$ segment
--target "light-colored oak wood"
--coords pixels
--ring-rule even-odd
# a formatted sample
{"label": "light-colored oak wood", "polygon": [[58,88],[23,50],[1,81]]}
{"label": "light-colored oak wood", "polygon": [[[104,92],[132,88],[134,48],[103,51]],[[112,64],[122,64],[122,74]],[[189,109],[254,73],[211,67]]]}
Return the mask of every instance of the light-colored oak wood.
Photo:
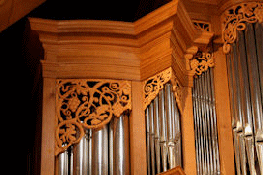
{"label": "light-colored oak wood", "polygon": [[185,175],[185,174],[183,170],[180,166],[178,166],[174,168],[162,173],[157,174],[159,175]]}
{"label": "light-colored oak wood", "polygon": [[181,120],[182,143],[182,147],[183,163],[184,172],[188,175],[191,175],[196,174],[196,156],[195,149],[194,120],[193,114],[192,93],[192,88],[188,87],[185,87],[184,92],[185,101],[185,105],[184,109],[182,113]]}
{"label": "light-colored oak wood", "polygon": [[[168,68],[172,68],[174,75],[180,84],[183,90],[180,96],[183,100],[182,108],[182,132],[183,164],[184,170],[186,174],[196,174],[194,131],[191,94],[191,88],[193,84],[193,74],[190,69],[189,61],[198,50],[198,48],[205,48],[213,36],[213,32],[201,31],[195,29],[182,1],[174,0],[133,23],[116,21],[72,20],[74,21],[59,21],[30,18],[31,29],[38,32],[40,40],[45,51],[45,57],[42,61],[43,78],[47,80],[64,79],[105,79],[128,80],[132,81],[132,110],[130,120],[130,151],[131,175],[147,175],[145,119],[143,105],[144,98],[142,82],[148,78]],[[42,156],[46,158],[43,163],[50,160],[42,173],[53,175],[55,167],[54,155],[54,142],[53,146],[53,157],[46,152],[42,152]],[[46,135],[55,135],[54,129],[48,130],[43,130],[44,139],[48,139]],[[43,126],[48,124],[51,116],[44,115],[42,116],[49,119],[43,119]],[[52,137],[50,141],[45,141],[43,146],[47,143],[53,143],[55,139]],[[44,98],[44,104],[55,105]],[[46,108],[42,109],[48,113],[53,112]],[[55,128],[54,122],[51,126]],[[48,84],[46,88],[50,88]]]}
{"label": "light-colored oak wood", "polygon": [[233,141],[232,130],[230,110],[229,92],[227,74],[226,58],[224,54],[223,55],[222,47],[221,47],[214,53],[215,59],[214,75],[215,95],[217,120],[218,136],[219,149],[221,172],[222,175],[235,174],[234,163],[234,154]]}
{"label": "light-colored oak wood", "polygon": [[129,121],[130,121],[130,150],[131,174],[136,175],[146,175],[147,173],[147,166],[146,145],[146,129],[145,116],[143,106],[143,83],[139,81],[132,81],[132,104],[133,108],[132,110],[132,114]]}
{"label": "light-colored oak wood", "polygon": [[44,78],[43,86],[43,105],[42,122],[42,126],[41,157],[41,175],[52,175],[54,174],[55,166],[55,158],[54,154],[55,148],[55,134],[56,121],[55,117],[56,99],[55,90],[56,80],[51,78]]}

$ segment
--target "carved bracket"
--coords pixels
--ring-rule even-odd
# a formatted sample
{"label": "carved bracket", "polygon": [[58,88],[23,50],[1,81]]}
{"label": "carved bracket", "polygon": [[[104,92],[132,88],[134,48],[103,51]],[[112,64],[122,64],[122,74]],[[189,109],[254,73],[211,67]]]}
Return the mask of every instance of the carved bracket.
{"label": "carved bracket", "polygon": [[72,145],[78,143],[85,134],[85,129],[98,129],[102,127],[110,121],[113,116],[118,117],[125,111],[131,110],[131,83],[127,81],[101,80],[91,79],[93,80],[81,79],[60,79],[62,80],[57,80],[56,105],[57,106],[56,117],[58,124],[56,128],[56,149],[55,154],[57,155],[65,150]]}
{"label": "carved bracket", "polygon": [[257,22],[262,23],[263,21],[263,3],[261,2],[249,2],[245,3],[242,3],[232,7],[226,10],[222,16],[223,26],[222,34],[222,38],[224,43],[223,47],[223,51],[225,54],[229,53],[230,49],[230,44],[234,43],[236,41],[237,35],[237,30],[245,30],[246,28],[246,23],[255,23]]}
{"label": "carved bracket", "polygon": [[174,93],[179,110],[182,112],[182,98],[183,88],[182,86],[176,77],[171,67],[151,77],[144,81],[144,90],[143,88],[144,96],[144,111],[151,102],[158,94],[161,89],[163,89],[165,84],[169,82],[171,82],[173,88],[172,89]]}
{"label": "carved bracket", "polygon": [[214,65],[214,60],[212,54],[208,52],[204,52],[198,51],[196,55],[191,59],[189,60],[190,68],[193,73],[193,74],[197,75],[201,75],[203,72],[208,71],[206,70],[210,67],[213,67]]}

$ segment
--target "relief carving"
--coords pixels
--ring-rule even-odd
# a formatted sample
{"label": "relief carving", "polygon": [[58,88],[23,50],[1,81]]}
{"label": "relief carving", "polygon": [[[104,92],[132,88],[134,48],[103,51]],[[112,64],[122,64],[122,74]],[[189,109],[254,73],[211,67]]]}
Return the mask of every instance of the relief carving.
{"label": "relief carving", "polygon": [[237,35],[237,30],[245,30],[246,28],[246,23],[255,23],[257,22],[262,23],[263,21],[263,3],[261,2],[247,2],[249,3],[245,3],[239,4],[226,10],[222,16],[223,23],[222,38],[224,42],[223,48],[223,52],[227,54],[230,50],[230,44],[234,43],[236,41]]}
{"label": "relief carving", "polygon": [[85,129],[99,129],[106,124],[109,123],[113,116],[118,117],[125,111],[131,110],[131,83],[127,81],[101,80],[70,79],[62,79],[57,81],[57,96],[56,103],[57,109],[56,116],[58,124],[56,130],[56,155],[65,150],[72,145],[78,143],[85,133]]}

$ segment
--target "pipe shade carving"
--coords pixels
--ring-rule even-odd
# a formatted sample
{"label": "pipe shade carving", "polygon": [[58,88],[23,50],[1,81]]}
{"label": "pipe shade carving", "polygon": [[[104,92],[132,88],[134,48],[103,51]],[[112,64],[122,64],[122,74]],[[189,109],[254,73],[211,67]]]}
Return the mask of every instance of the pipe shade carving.
{"label": "pipe shade carving", "polygon": [[207,52],[203,52],[199,51],[193,58],[192,60],[191,58],[189,65],[190,63],[190,68],[192,72],[196,75],[200,75],[204,72],[208,70],[209,67],[214,67],[214,61],[213,56],[212,54]]}
{"label": "pipe shade carving", "polygon": [[144,96],[144,111],[147,107],[156,96],[158,95],[159,91],[163,89],[165,84],[170,81],[172,85],[172,90],[174,93],[178,106],[182,113],[182,101],[183,87],[178,80],[174,74],[172,68],[169,68],[151,77],[144,81],[144,90],[143,88]]}
{"label": "pipe shade carving", "polygon": [[56,155],[65,150],[70,146],[79,142],[84,135],[85,134],[84,129],[100,129],[111,120],[113,116],[118,117],[125,111],[131,110],[131,83],[128,81],[123,81],[87,79],[62,79],[57,81],[57,98],[56,96],[57,109],[56,116],[58,124],[56,128],[56,149],[55,153]]}
{"label": "pipe shade carving", "polygon": [[255,23],[257,22],[262,23],[263,21],[263,3],[261,2],[249,2],[247,3],[243,3],[232,7],[225,11],[222,17],[223,22],[223,26],[222,35],[224,44],[223,47],[223,52],[227,54],[228,53],[230,52],[231,48],[230,44],[234,43],[236,41],[237,37],[237,31],[240,30],[245,30],[246,28],[246,22],[249,23]]}

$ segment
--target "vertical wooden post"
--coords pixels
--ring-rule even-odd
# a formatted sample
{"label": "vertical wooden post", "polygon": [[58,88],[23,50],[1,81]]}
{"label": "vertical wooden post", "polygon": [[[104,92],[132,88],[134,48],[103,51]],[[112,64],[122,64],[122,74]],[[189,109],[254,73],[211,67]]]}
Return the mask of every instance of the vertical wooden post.
{"label": "vertical wooden post", "polygon": [[194,125],[193,111],[192,96],[192,88],[190,87],[184,87],[185,94],[187,94],[185,97],[185,106],[183,110],[183,113],[181,117],[181,122],[182,142],[182,146],[183,164],[183,168],[185,173],[191,175],[189,174],[193,175],[197,173],[196,168],[196,161],[195,144]]}
{"label": "vertical wooden post", "polygon": [[55,79],[51,78],[44,78],[44,81],[43,86],[44,84],[43,93],[43,104],[42,133],[42,137],[41,158],[41,175],[54,175],[55,165],[55,158],[54,154],[55,146],[55,103],[55,86],[56,82]]}
{"label": "vertical wooden post", "polygon": [[147,173],[147,167],[146,148],[146,134],[145,117],[143,107],[143,91],[142,82],[138,81],[132,81],[132,114],[130,118],[130,148],[131,170],[131,175],[146,175]]}
{"label": "vertical wooden post", "polygon": [[219,149],[220,159],[221,174],[224,175],[231,175],[235,174],[234,165],[234,155],[233,140],[231,122],[229,92],[227,74],[226,58],[222,51],[222,47],[220,47],[214,54],[215,59],[214,78],[215,91],[216,107],[217,118],[218,136]]}

